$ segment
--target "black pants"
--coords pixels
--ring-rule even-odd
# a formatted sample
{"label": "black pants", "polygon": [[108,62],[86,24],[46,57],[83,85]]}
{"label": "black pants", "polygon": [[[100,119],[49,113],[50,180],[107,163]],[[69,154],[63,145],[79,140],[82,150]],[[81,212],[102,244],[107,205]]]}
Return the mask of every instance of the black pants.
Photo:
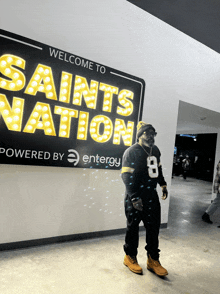
{"label": "black pants", "polygon": [[187,170],[183,170],[183,178],[186,179],[187,175]]}
{"label": "black pants", "polygon": [[158,239],[161,219],[161,213],[160,204],[157,193],[155,189],[148,191],[144,193],[144,198],[142,192],[143,211],[139,211],[134,208],[130,200],[128,195],[126,195],[125,200],[125,213],[127,220],[127,227],[125,239],[124,250],[126,254],[132,256],[136,256],[138,252],[139,236],[139,225],[142,220],[146,231],[146,244],[145,248],[148,254],[155,260],[159,259],[159,254],[160,250],[158,249],[159,243]]}

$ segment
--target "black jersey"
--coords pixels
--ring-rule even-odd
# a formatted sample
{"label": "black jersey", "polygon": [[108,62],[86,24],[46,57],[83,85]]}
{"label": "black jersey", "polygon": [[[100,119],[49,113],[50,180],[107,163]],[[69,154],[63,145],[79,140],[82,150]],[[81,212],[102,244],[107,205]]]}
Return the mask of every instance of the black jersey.
{"label": "black jersey", "polygon": [[131,197],[137,197],[142,191],[147,189],[151,190],[156,188],[157,182],[161,186],[166,185],[162,172],[162,168],[160,162],[160,158],[161,154],[157,146],[155,145],[151,148],[143,147],[136,143],[127,149],[124,153],[122,161],[122,178],[126,187],[127,194]]}

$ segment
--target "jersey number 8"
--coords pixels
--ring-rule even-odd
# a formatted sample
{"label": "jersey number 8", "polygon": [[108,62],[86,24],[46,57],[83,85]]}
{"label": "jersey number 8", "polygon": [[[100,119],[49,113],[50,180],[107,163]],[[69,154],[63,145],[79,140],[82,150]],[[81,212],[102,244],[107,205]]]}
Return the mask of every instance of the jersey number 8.
{"label": "jersey number 8", "polygon": [[151,156],[147,158],[147,162],[148,170],[149,177],[153,178],[157,178],[158,176],[158,169],[157,158],[155,156]]}

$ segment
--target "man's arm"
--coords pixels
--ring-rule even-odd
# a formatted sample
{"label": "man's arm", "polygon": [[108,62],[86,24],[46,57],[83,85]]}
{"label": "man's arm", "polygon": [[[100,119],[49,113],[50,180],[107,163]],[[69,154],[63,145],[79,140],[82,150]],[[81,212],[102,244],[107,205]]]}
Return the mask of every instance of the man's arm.
{"label": "man's arm", "polygon": [[160,162],[159,161],[158,167],[158,171],[159,173],[158,178],[158,182],[161,187],[164,186],[168,185],[167,184],[165,180],[163,175],[162,166]]}
{"label": "man's arm", "polygon": [[162,200],[163,200],[167,199],[168,195],[167,186],[167,184],[164,178],[162,168],[161,162],[159,160],[158,168],[159,174],[158,178],[158,182],[162,189]]}
{"label": "man's arm", "polygon": [[135,170],[138,164],[137,159],[137,157],[134,151],[128,151],[124,154],[122,164],[121,176],[126,188],[127,193],[131,199],[132,198],[135,197],[139,189],[139,181],[135,174]]}
{"label": "man's arm", "polygon": [[121,176],[126,188],[126,191],[135,209],[142,211],[143,209],[142,199],[138,197],[139,193],[140,184],[139,179],[140,178],[136,177],[135,171],[137,164],[138,166],[138,160],[136,155],[135,157],[135,152],[130,152],[128,151],[124,154],[122,164]]}

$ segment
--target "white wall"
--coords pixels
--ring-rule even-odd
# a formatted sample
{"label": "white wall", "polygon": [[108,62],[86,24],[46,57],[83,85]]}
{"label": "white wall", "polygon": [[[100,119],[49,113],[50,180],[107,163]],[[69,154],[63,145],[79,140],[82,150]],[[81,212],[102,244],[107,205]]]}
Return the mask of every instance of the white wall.
{"label": "white wall", "polygon": [[[170,188],[173,155],[179,100],[188,102],[220,112],[220,102],[218,95],[220,88],[219,80],[220,72],[220,56],[215,52],[126,1],[122,0],[95,0],[91,1],[81,0],[46,1],[10,0],[1,4],[1,17],[0,24],[1,28],[58,48],[144,79],[146,84],[143,120],[152,123],[158,132],[156,142],[162,153],[162,162],[166,179]],[[0,205],[0,243],[12,242],[56,236],[121,228],[125,228],[125,219],[123,211],[124,188],[118,171],[89,170],[47,167],[0,165],[0,174],[1,200]],[[169,204],[169,199],[162,202],[162,223],[167,223]]]}

